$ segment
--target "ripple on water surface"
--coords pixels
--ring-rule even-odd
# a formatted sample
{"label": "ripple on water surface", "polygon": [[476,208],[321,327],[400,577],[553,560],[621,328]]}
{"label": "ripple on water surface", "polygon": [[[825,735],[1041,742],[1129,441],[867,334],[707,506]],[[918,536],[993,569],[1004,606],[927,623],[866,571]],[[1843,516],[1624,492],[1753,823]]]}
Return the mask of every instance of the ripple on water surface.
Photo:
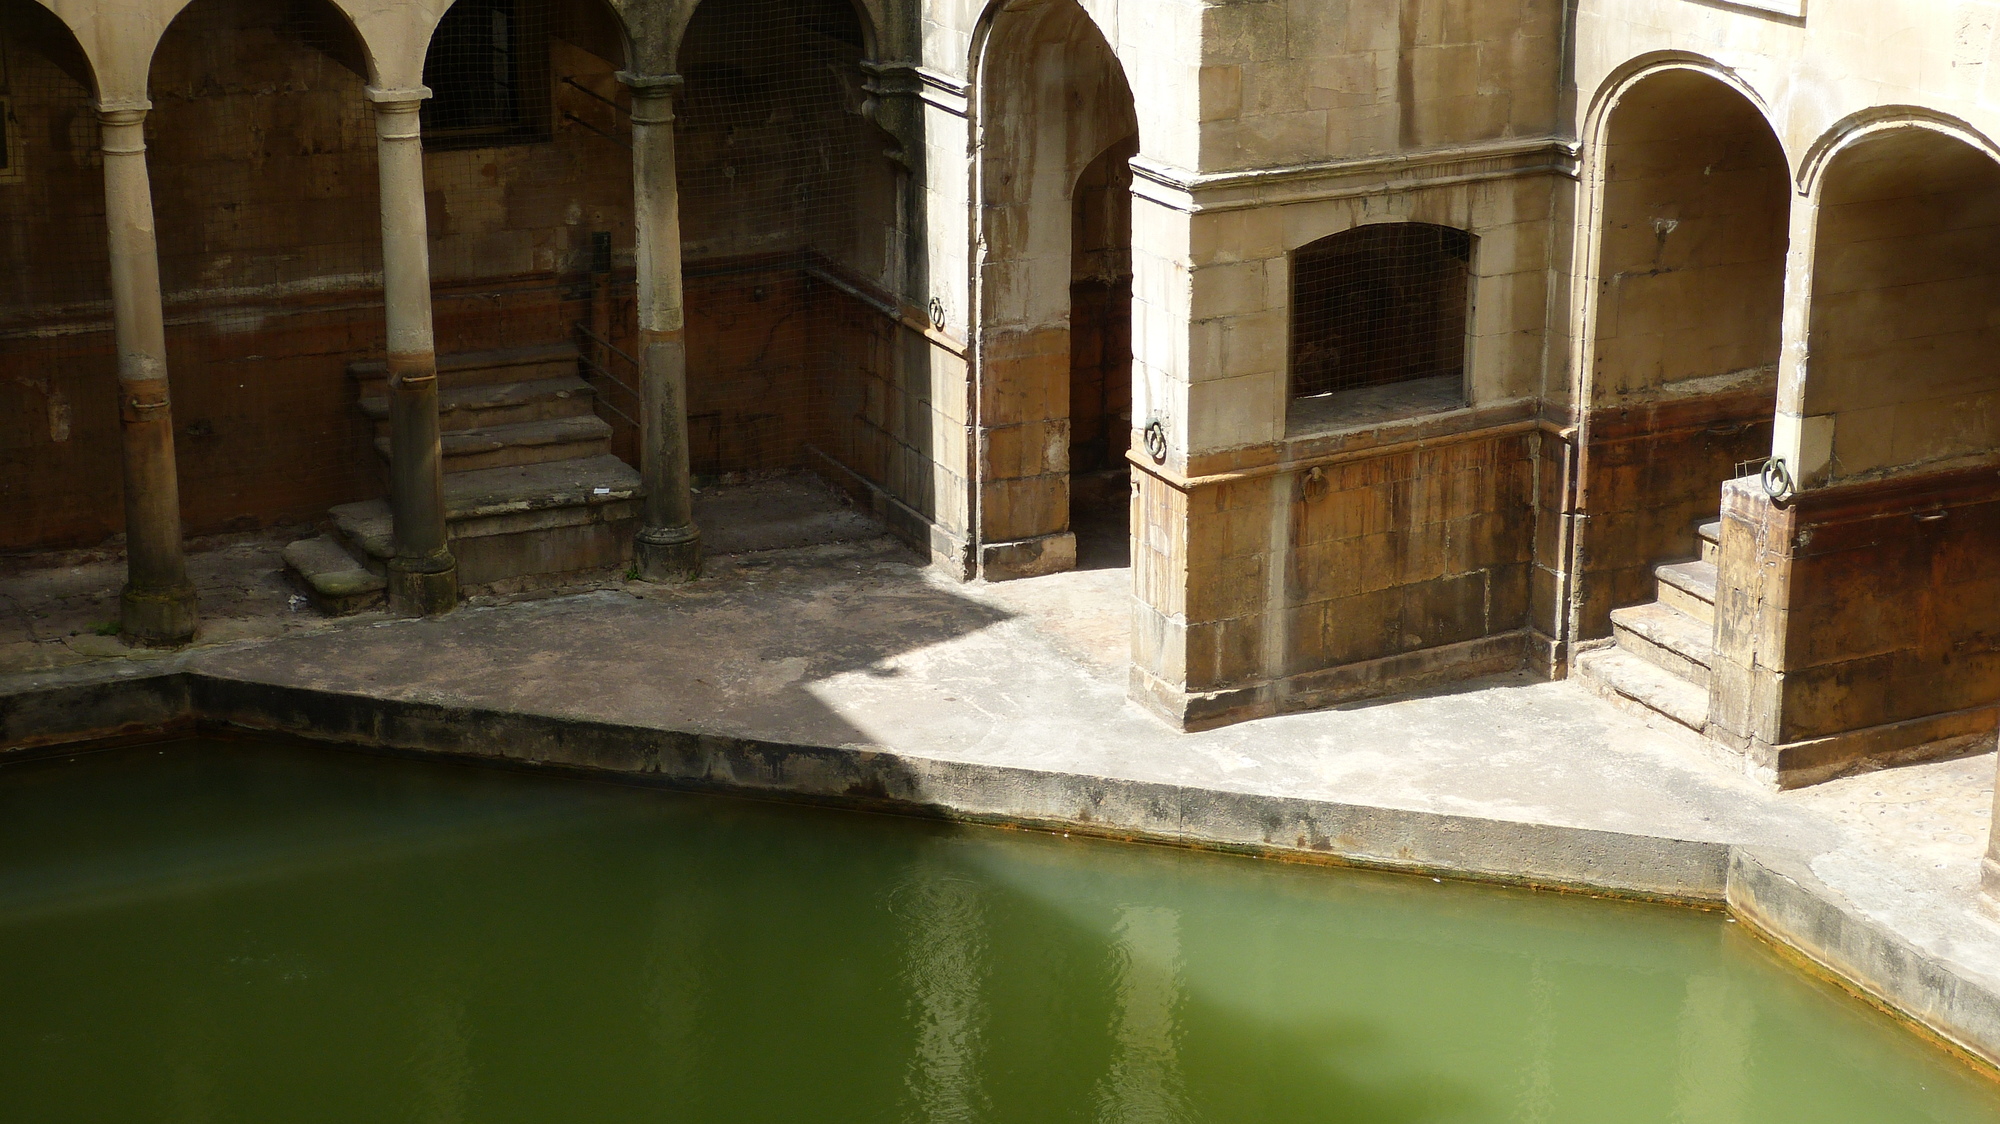
{"label": "ripple on water surface", "polygon": [[1843,994],[1785,970],[1762,945],[1719,915],[614,787],[258,743],[191,742],[0,767],[0,1116],[9,1121],[1263,1121],[1824,1124],[2000,1120],[2000,1085]]}

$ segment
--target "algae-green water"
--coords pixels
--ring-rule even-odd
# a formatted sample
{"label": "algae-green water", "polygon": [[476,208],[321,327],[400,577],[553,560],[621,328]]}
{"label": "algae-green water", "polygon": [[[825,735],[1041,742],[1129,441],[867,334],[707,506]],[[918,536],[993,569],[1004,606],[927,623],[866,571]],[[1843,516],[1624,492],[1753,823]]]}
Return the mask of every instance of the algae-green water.
{"label": "algae-green water", "polygon": [[0,1121],[522,1121],[1090,1121],[1873,1123],[2000,1120],[2000,1085],[1848,995],[1791,971],[1756,939],[1718,914],[656,791],[272,744],[192,741],[0,767]]}

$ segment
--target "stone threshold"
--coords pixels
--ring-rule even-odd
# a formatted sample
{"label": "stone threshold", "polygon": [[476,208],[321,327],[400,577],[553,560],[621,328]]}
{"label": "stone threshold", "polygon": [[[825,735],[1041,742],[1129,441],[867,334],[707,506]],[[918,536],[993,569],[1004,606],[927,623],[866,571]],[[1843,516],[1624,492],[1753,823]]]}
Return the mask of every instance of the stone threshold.
{"label": "stone threshold", "polygon": [[745,737],[720,729],[675,729],[313,688],[217,674],[168,660],[154,665],[76,669],[0,696],[0,762],[203,732],[237,732],[305,740],[347,750],[528,769],[599,780],[1175,845],[1267,857],[1725,910],[1793,956],[1815,965],[1835,982],[1986,1067],[2000,1067],[2000,986],[1911,940],[1816,877],[1808,857],[1774,848],[1139,780],[897,753],[868,745],[806,745]]}

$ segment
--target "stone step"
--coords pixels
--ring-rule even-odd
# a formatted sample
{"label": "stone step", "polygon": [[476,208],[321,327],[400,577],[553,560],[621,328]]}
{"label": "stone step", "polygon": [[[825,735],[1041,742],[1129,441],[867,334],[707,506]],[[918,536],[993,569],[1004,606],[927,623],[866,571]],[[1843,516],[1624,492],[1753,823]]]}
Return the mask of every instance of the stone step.
{"label": "stone step", "polygon": [[[594,411],[594,393],[588,384],[573,375],[555,378],[460,387],[441,391],[439,404],[440,426],[446,432],[583,415]],[[359,400],[363,413],[376,422],[377,436],[388,436],[389,398],[379,396]]]}
{"label": "stone step", "polygon": [[[447,474],[443,479],[448,537],[459,563],[461,586],[472,587],[517,578],[617,566],[628,560],[644,497],[638,472],[614,456],[606,455]],[[333,508],[331,514],[342,541],[377,574],[386,574],[386,564],[393,555],[392,515],[386,501],[377,499]]]}
{"label": "stone step", "polygon": [[[574,377],[577,373],[578,350],[572,342],[525,347],[456,353],[437,356],[438,383],[441,391],[452,388],[508,382],[536,381],[567,376]],[[386,362],[381,359],[349,363],[348,374],[358,382],[360,398],[386,397]]]}
{"label": "stone step", "polygon": [[1659,602],[1677,610],[1712,627],[1715,619],[1715,604],[1718,573],[1714,563],[1694,561],[1661,565],[1655,568]]}
{"label": "stone step", "polygon": [[[444,472],[448,475],[480,470],[552,462],[607,454],[612,428],[594,413],[574,416],[446,432],[441,435]],[[379,435],[374,441],[379,455],[386,461],[391,457],[391,438]]]}
{"label": "stone step", "polygon": [[1673,608],[1656,602],[1613,610],[1610,617],[1618,647],[1671,673],[1705,691],[1709,684],[1709,665],[1712,657],[1713,627]]}
{"label": "stone step", "polygon": [[329,615],[346,615],[378,607],[383,603],[386,579],[371,570],[332,535],[322,535],[315,538],[296,541],[283,548],[281,556],[288,573],[316,608]]}
{"label": "stone step", "polygon": [[1718,562],[1721,523],[1719,518],[1701,523],[1697,528],[1697,534],[1701,544],[1699,560],[1713,565]]}
{"label": "stone step", "polygon": [[1628,700],[1697,732],[1706,728],[1709,692],[1615,645],[1582,653],[1576,657],[1573,671],[1580,683],[1601,696],[1615,700]]}

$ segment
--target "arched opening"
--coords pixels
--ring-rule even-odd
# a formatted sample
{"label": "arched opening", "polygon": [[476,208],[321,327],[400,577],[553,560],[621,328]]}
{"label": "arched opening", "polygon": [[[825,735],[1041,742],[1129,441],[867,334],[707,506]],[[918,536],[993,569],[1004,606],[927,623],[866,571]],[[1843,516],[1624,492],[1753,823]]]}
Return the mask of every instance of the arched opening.
{"label": "arched opening", "polygon": [[[899,145],[874,123],[863,67],[867,31],[849,0],[705,0],[692,16],[679,47],[678,68],[685,82],[676,110],[675,139],[685,288],[690,466],[697,484],[696,515],[708,551],[721,554],[877,532],[871,522],[820,518],[829,484],[861,493],[877,490],[920,506],[929,491],[924,391],[907,387],[897,377],[895,350],[905,313]],[[716,493],[715,483],[756,485]]]}
{"label": "arched opening", "polygon": [[1124,457],[1132,429],[1132,336],[1131,160],[1138,150],[1136,133],[1113,144],[1087,166],[1072,193],[1070,316],[1069,455],[1071,514],[1079,566],[1122,564],[1130,549],[1126,507],[1131,475]]}
{"label": "arched opening", "polygon": [[1785,785],[1809,783],[1861,766],[1894,764],[1990,746],[2000,714],[2000,656],[1990,638],[2000,634],[2000,583],[1988,561],[2000,547],[2000,491],[1993,471],[2000,452],[2000,184],[2000,165],[1984,150],[1935,128],[1905,126],[1863,135],[1832,154],[1819,178],[1805,360],[1785,388],[1785,429],[1773,446],[1797,471],[1796,490],[1739,480],[1725,491],[1716,636],[1712,727]]}
{"label": "arched opening", "polygon": [[1075,0],[1009,7],[996,13],[987,36],[979,72],[978,241],[976,527],[981,575],[997,579],[1057,571],[1077,564],[1077,528],[1087,527],[1086,542],[1109,548],[1086,555],[1086,563],[1123,564],[1129,486],[1122,464],[1131,433],[1131,279],[1130,160],[1138,147],[1136,109],[1121,65],[1094,23]]}
{"label": "arched opening", "polygon": [[1290,365],[1293,399],[1339,398],[1350,403],[1360,393],[1418,383],[1417,393],[1463,398],[1473,236],[1465,231],[1439,225],[1406,222],[1364,225],[1311,242],[1294,253],[1291,266]]}
{"label": "arched opening", "polygon": [[[446,474],[564,462],[584,472],[591,460],[612,454],[636,464],[638,400],[630,93],[615,77],[625,63],[625,35],[618,17],[602,0],[458,0],[441,18],[427,50],[423,80],[433,93],[422,109],[433,296]],[[501,388],[530,382],[548,385],[581,377],[589,389],[502,412],[488,407]]]}
{"label": "arched opening", "polygon": [[1698,528],[1717,518],[1722,483],[1769,454],[1779,358],[1791,192],[1787,158],[1764,116],[1741,92],[1710,76],[1690,69],[1669,69],[1644,78],[1628,89],[1610,111],[1597,159],[1602,174],[1587,391],[1571,610],[1578,640],[1610,633],[1612,609],[1652,602],[1675,575],[1662,570],[1700,555]]}
{"label": "arched opening", "polygon": [[325,0],[276,5],[250,0],[196,0],[168,26],[154,54],[149,81],[148,147],[185,527],[193,534],[316,519],[328,505],[367,496],[373,487],[362,458],[366,435],[343,372],[349,358],[381,347],[380,279],[381,243],[373,118],[367,99],[364,49],[343,15]]}
{"label": "arched opening", "polygon": [[90,66],[67,26],[34,0],[0,0],[0,174],[0,512],[0,551],[95,544],[118,531],[122,521],[115,347],[112,334],[105,200],[98,126]]}
{"label": "arched opening", "polygon": [[2000,163],[1965,142],[1931,130],[1912,128],[1878,134],[1837,154],[1824,174],[1817,231],[1803,416],[1831,418],[1831,457],[1825,483],[1836,484],[1940,470],[2000,452],[2000,270]]}

